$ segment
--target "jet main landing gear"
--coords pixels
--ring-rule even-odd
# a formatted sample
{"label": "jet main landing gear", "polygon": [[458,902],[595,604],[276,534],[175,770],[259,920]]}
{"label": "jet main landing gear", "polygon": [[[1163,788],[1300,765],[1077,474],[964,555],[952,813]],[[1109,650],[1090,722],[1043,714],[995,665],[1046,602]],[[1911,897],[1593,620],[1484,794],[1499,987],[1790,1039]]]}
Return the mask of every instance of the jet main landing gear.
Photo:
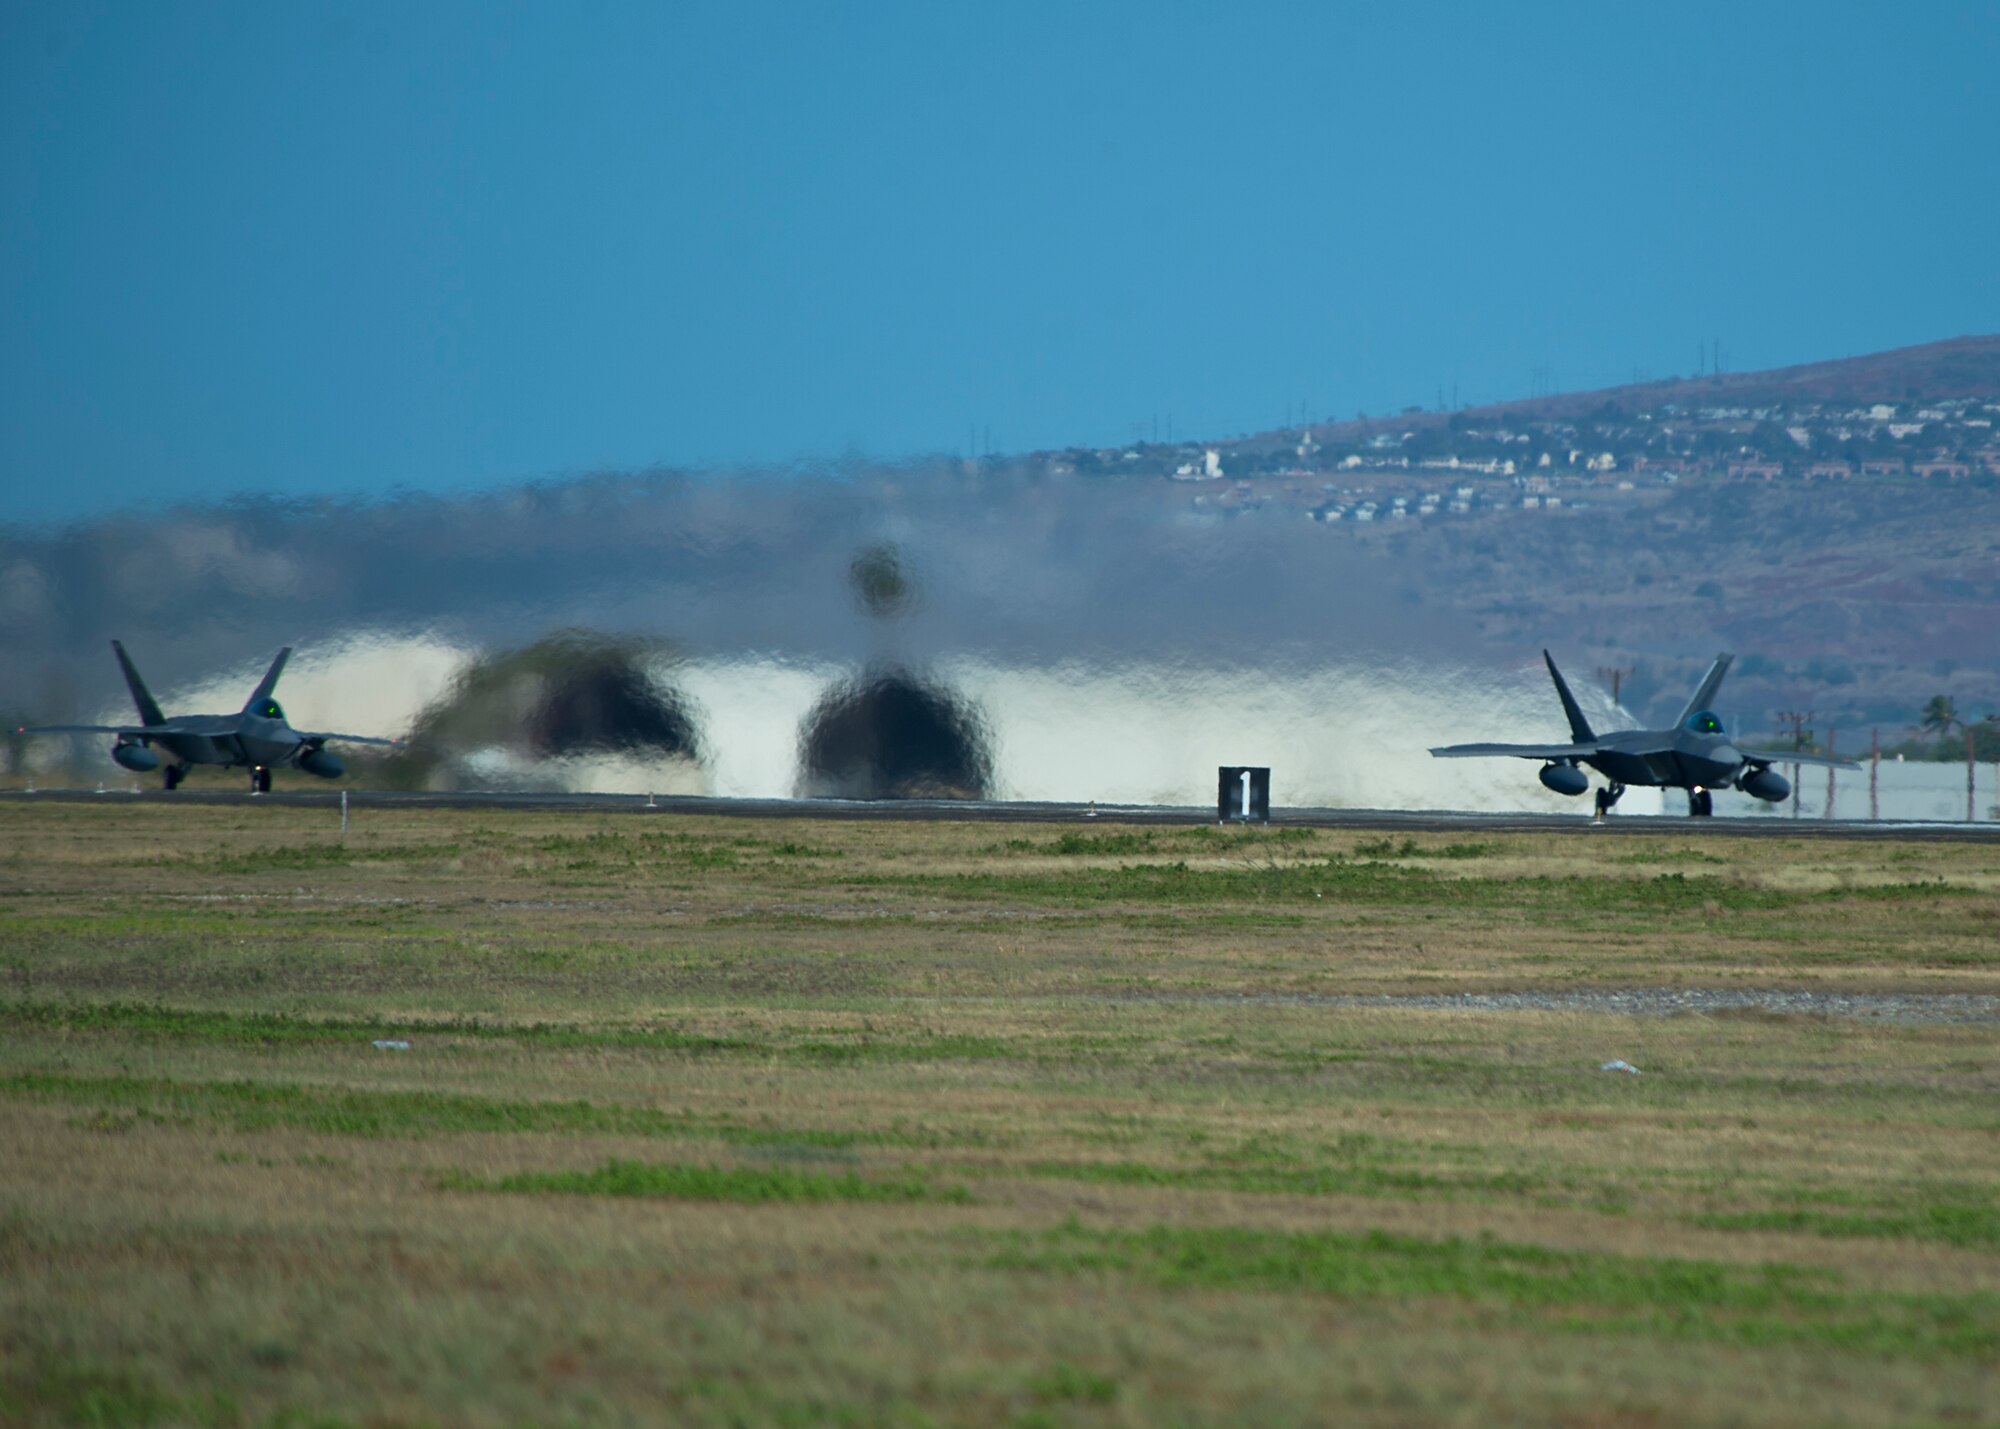
{"label": "jet main landing gear", "polygon": [[163,786],[166,791],[172,791],[178,788],[185,776],[187,771],[185,767],[173,764],[167,764],[163,770]]}
{"label": "jet main landing gear", "polygon": [[1708,789],[1699,787],[1689,790],[1689,817],[1703,818],[1712,816],[1712,794]]}
{"label": "jet main landing gear", "polygon": [[1625,791],[1625,785],[1614,782],[1596,791],[1594,821],[1601,822],[1613,810]]}

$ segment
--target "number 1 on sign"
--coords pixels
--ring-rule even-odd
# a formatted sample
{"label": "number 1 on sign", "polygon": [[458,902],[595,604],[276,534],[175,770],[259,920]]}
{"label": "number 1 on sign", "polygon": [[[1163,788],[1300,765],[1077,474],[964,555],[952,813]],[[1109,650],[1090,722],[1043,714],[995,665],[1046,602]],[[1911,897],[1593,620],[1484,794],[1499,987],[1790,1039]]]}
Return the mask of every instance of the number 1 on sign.
{"label": "number 1 on sign", "polygon": [[1251,790],[1252,780],[1251,771],[1247,768],[1242,770],[1239,777],[1242,786],[1241,807],[1241,817],[1246,821],[1252,818],[1251,797]]}

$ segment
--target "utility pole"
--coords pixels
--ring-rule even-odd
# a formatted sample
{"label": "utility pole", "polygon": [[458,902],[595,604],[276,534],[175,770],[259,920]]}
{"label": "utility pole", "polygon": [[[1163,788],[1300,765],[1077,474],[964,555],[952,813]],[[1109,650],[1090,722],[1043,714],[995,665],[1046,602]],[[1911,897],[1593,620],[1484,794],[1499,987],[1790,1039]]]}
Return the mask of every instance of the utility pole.
{"label": "utility pole", "polygon": [[[1826,805],[1822,817],[1831,821],[1835,815],[1835,801],[1836,791],[1835,782],[1836,770],[1830,765],[1827,771],[1828,779]],[[1826,749],[1826,753],[1830,756],[1834,754],[1837,735],[1837,727],[1830,727]]]}
{"label": "utility pole", "polygon": [[1631,669],[1616,667],[1597,667],[1596,673],[1599,678],[1608,682],[1614,706],[1620,706],[1622,682],[1625,677],[1632,673]]}
{"label": "utility pole", "polygon": [[1871,748],[1869,794],[1869,817],[1872,822],[1879,819],[1878,779],[1880,761],[1879,726],[1871,730]]}
{"label": "utility pole", "polygon": [[1970,721],[1961,725],[1966,741],[1967,767],[1967,823],[1974,822],[1976,818],[1975,790],[1976,786],[1976,750],[1975,727]]}
{"label": "utility pole", "polygon": [[[1806,724],[1816,716],[1814,711],[1782,711],[1776,716],[1780,728],[1787,725],[1791,727],[1794,751],[1799,753],[1812,740],[1813,734]],[[1800,813],[1799,774],[1800,766],[1794,762],[1791,766],[1792,778],[1792,818],[1797,819]]]}

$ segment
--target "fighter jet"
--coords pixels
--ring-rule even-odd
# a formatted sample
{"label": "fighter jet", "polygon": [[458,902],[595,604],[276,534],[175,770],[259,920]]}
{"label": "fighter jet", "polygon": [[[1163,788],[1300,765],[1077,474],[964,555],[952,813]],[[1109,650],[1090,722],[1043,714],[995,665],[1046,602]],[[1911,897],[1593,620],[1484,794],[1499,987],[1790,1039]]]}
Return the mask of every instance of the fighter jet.
{"label": "fighter jet", "polygon": [[109,733],[117,736],[110,755],[120,766],[138,773],[161,768],[161,751],[170,759],[163,770],[164,788],[170,791],[178,787],[194,764],[249,768],[252,794],[270,792],[272,768],[289,765],[323,778],[338,778],[346,771],[343,760],[323,747],[329,741],[382,745],[396,745],[396,740],[346,734],[298,731],[291,728],[273,692],[292,647],[281,649],[239,713],[165,717],[119,641],[111,643],[141,721],[138,725],[64,725],[23,728],[20,733]]}
{"label": "fighter jet", "polygon": [[1538,777],[1547,788],[1574,797],[1587,791],[1591,781],[1580,765],[1588,765],[1603,775],[1608,783],[1596,791],[1596,813],[1600,819],[1614,807],[1629,784],[1687,790],[1690,817],[1711,816],[1713,789],[1733,787],[1768,803],[1788,798],[1792,786],[1771,766],[1780,763],[1859,769],[1854,761],[1823,755],[1740,750],[1731,743],[1720,720],[1709,707],[1734,657],[1720,653],[1689,700],[1674,727],[1662,730],[1626,730],[1595,734],[1546,649],[1544,658],[1569,722],[1573,742],[1546,744],[1464,744],[1432,748],[1430,754],[1443,758],[1509,756],[1545,761]]}

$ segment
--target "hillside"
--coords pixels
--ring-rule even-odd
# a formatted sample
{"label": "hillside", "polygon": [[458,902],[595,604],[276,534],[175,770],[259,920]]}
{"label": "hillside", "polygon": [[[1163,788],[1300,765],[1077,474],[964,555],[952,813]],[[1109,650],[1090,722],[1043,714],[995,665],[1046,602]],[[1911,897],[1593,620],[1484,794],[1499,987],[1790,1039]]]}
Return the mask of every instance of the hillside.
{"label": "hillside", "polygon": [[2000,336],[1979,336],[1767,371],[1668,380],[1471,408],[1319,423],[1216,442],[1040,454],[1048,471],[1121,475],[1200,520],[1312,519],[1326,532],[1328,560],[1385,555],[1407,604],[1451,612],[1498,652],[1554,645],[1617,675],[1628,704],[1661,718],[1672,715],[1676,693],[1720,647],[1747,653],[1731,686],[1732,707],[1761,722],[1781,708],[1814,707],[1841,724],[1889,725],[1898,738],[1928,693],[1952,693],[1977,716],[2000,702]]}
{"label": "hillside", "polygon": [[1034,453],[1026,462],[1059,473],[1178,477],[1183,480],[1277,476],[1327,479],[1357,472],[1427,469],[1459,475],[1551,478],[1709,474],[1736,476],[1991,476],[2000,472],[2000,335],[1962,338],[1882,353],[1773,370],[1658,381],[1446,411],[1410,408],[1398,413],[1314,423],[1230,438]]}
{"label": "hillside", "polygon": [[[1877,353],[1768,370],[1670,378],[1591,391],[1549,395],[1466,409],[1470,417],[1557,421],[1596,411],[1608,402],[1637,413],[1670,405],[1750,407],[1831,404],[1849,407],[1878,404],[1915,404],[1954,399],[2000,400],[2000,334],[1961,337]],[[1376,423],[1330,423],[1323,429],[1333,435],[1352,425],[1367,431]],[[1426,421],[1443,420],[1447,414],[1427,413]]]}

